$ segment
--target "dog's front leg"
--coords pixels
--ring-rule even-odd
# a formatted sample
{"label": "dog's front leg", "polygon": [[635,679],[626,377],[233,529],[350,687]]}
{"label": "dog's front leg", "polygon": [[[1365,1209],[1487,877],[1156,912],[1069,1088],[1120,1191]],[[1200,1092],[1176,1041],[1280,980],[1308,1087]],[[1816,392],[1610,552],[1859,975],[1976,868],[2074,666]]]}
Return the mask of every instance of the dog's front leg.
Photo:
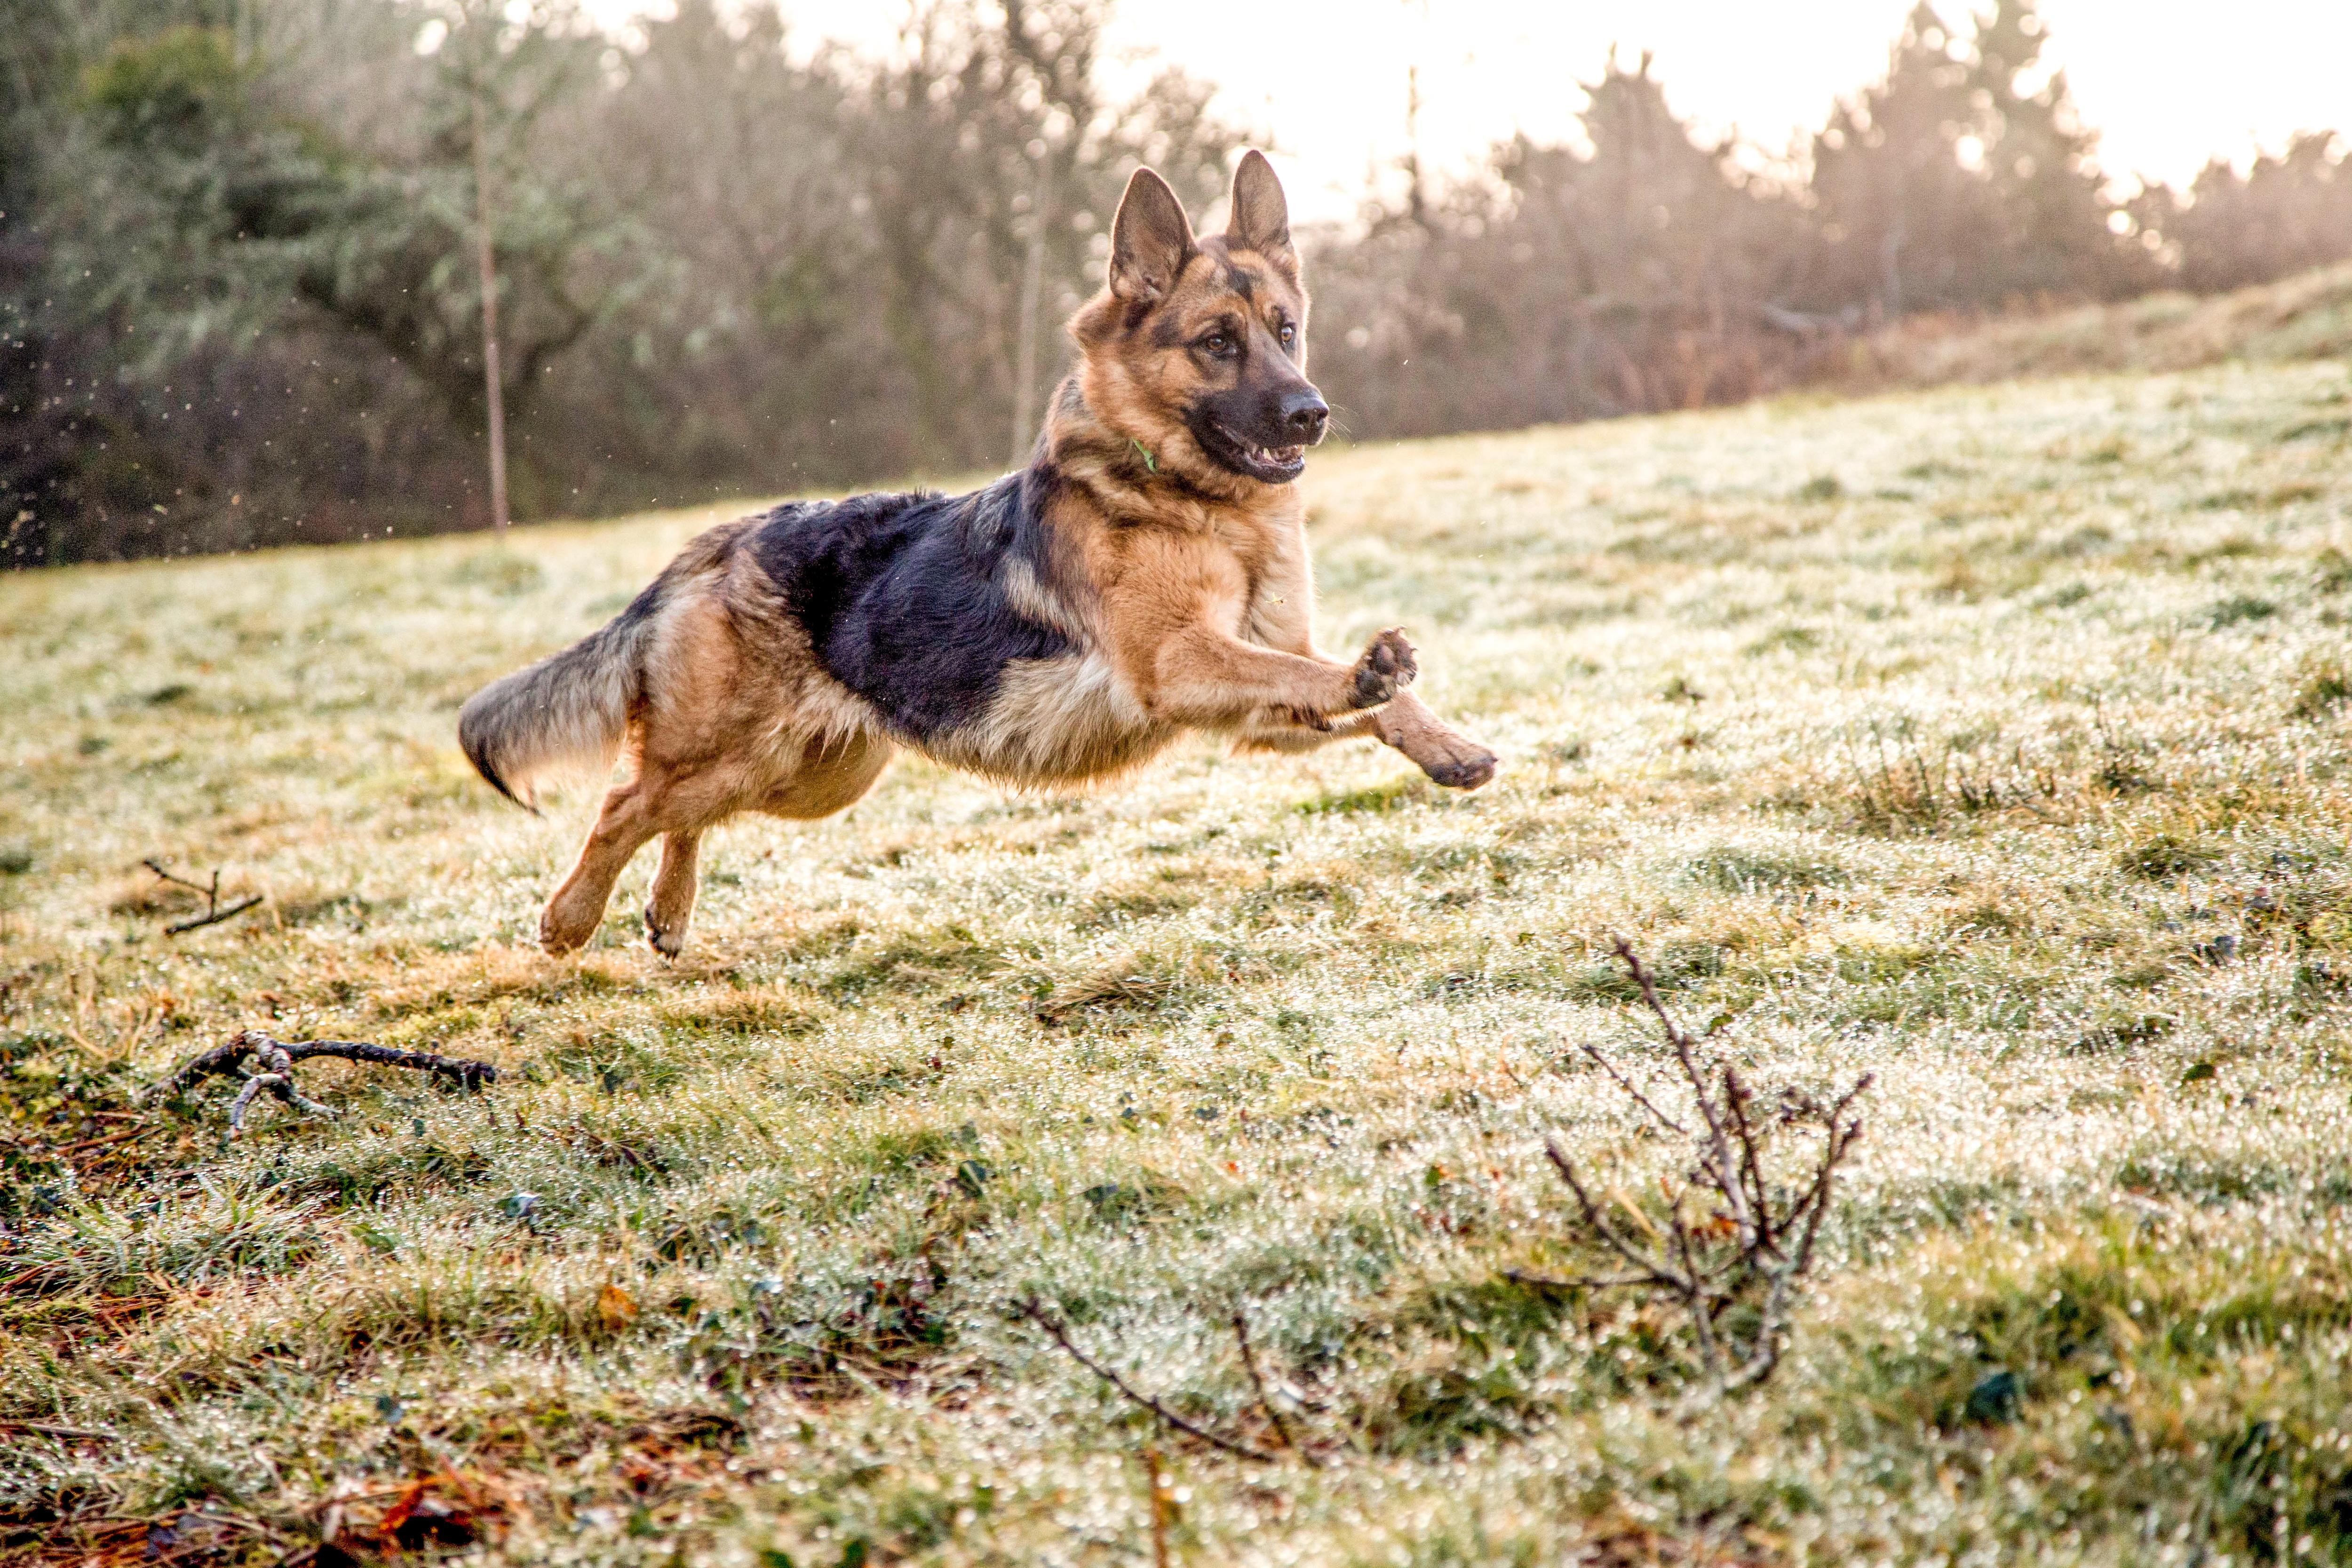
{"label": "dog's front leg", "polygon": [[1307,729],[1326,730],[1338,720],[1391,702],[1417,674],[1412,646],[1395,627],[1373,635],[1354,665],[1250,644],[1212,626],[1193,624],[1161,642],[1150,665],[1151,680],[1143,700],[1155,718],[1202,727],[1241,727],[1268,710]]}
{"label": "dog's front leg", "polygon": [[1399,692],[1383,707],[1329,722],[1324,727],[1261,722],[1245,731],[1239,742],[1244,749],[1298,755],[1340,740],[1373,738],[1402,752],[1434,781],[1449,788],[1474,790],[1492,780],[1499,762],[1493,751],[1446,725],[1410,691]]}
{"label": "dog's front leg", "polygon": [[1409,691],[1402,691],[1383,708],[1360,720],[1381,741],[1407,755],[1434,782],[1450,788],[1475,790],[1492,780],[1499,762],[1494,751],[1452,729]]}

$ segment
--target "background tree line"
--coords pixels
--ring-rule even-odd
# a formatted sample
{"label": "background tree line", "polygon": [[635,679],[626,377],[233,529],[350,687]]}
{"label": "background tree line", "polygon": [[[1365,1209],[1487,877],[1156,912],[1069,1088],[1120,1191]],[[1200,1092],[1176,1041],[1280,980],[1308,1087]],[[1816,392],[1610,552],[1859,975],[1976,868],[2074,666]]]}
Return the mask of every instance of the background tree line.
{"label": "background tree line", "polygon": [[[1058,323],[1096,284],[1116,195],[1135,162],[1154,163],[1197,208],[1213,205],[1244,132],[1210,110],[1211,86],[1170,70],[1118,95],[1100,67],[1108,0],[925,0],[891,61],[789,51],[778,10],[688,0],[625,47],[557,0],[16,0],[0,51],[0,552],[12,565],[481,526],[486,397],[475,253],[477,113],[486,146],[517,514],[545,517],[1002,464],[1023,447],[1065,353]],[[2242,173],[2217,160],[2187,189],[2107,195],[2029,0],[2000,0],[1960,38],[1922,5],[1894,45],[1885,79],[1834,106],[1811,148],[1782,160],[1694,137],[1643,58],[1583,85],[1585,146],[1502,145],[1480,175],[1314,237],[1317,374],[1355,436],[1416,434],[1674,407],[1742,397],[1805,375],[1846,335],[1904,313],[2241,286],[2352,254],[2352,169],[2333,135],[2307,135]]]}

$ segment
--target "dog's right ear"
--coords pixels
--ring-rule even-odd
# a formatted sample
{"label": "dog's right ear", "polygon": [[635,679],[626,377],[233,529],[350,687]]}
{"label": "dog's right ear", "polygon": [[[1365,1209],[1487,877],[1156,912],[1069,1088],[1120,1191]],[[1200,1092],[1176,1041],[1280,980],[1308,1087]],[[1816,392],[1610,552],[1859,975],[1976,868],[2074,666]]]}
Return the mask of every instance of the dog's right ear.
{"label": "dog's right ear", "polygon": [[1108,285],[1114,295],[1131,305],[1152,305],[1167,294],[1195,247],[1192,227],[1178,198],[1163,179],[1149,168],[1138,168],[1132,175],[1113,224]]}
{"label": "dog's right ear", "polygon": [[1245,153],[1236,170],[1232,185],[1231,212],[1225,237],[1230,246],[1257,252],[1296,275],[1297,260],[1290,232],[1286,201],[1280,181],[1264,153],[1253,149]]}

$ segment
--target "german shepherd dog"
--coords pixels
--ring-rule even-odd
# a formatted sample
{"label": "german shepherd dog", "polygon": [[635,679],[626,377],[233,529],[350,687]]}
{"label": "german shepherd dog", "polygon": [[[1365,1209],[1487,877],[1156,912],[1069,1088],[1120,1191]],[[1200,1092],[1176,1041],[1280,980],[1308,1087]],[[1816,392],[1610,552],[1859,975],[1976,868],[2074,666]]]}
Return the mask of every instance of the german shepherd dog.
{"label": "german shepherd dog", "polygon": [[1280,183],[1264,155],[1251,151],[1238,165],[1225,234],[1197,239],[1174,192],[1148,168],[1132,175],[1114,223],[1107,286],[1069,321],[1081,361],[1057,392],[1028,467],[958,498],[918,491],[791,504],[701,533],[610,624],[567,649],[483,689],[457,721],[463,750],[488,784],[530,806],[534,777],[560,765],[628,763],[539,923],[541,945],[561,955],[590,940],[625,864],[653,837],[664,841],[644,924],[665,956],[681,950],[696,895],[698,844],[707,828],[740,811],[812,820],[843,811],[869,789],[898,747],[1017,786],[1066,786],[1131,772],[1190,729],[1223,733],[1251,748],[1291,752],[1360,735],[1396,747],[1444,786],[1475,789],[1493,777],[1496,755],[1444,724],[1410,693],[1415,653],[1399,628],[1379,631],[1351,663],[1316,647],[1304,505],[1293,484],[1329,421],[1328,405],[1305,375],[1307,304]]}

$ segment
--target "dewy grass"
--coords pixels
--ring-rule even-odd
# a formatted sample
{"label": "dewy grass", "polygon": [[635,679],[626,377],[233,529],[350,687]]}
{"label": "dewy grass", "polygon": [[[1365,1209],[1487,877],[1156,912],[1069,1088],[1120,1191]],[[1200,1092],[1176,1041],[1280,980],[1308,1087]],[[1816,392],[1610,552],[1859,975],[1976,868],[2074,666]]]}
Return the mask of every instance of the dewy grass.
{"label": "dewy grass", "polygon": [[[1196,1562],[2278,1563],[2352,1559],[2352,1290],[2343,1259],[2352,1176],[2352,818],[2341,686],[2352,498],[2341,367],[2300,365],[1962,389],[1358,449],[1320,458],[1309,480],[1332,647],[1402,619],[1420,641],[1433,700],[1510,759],[1487,792],[1450,796],[1374,748],[1267,761],[1194,746],[1113,794],[1025,799],[912,762],[840,821],[732,824],[710,844],[693,947],[667,964],[636,940],[643,863],[585,954],[554,963],[528,945],[539,904],[576,847],[586,795],[532,819],[472,778],[451,737],[466,693],[608,616],[707,516],[312,552],[17,575],[0,597],[0,1538],[36,1559],[159,1551],[177,1561],[271,1562],[334,1531],[348,1552],[462,1549],[509,1562],[1129,1563],[1151,1550],[1138,1448],[1158,1441],[1177,1474],[1171,1546]],[[1630,1194],[1676,1173],[1580,1043],[1655,1081],[1659,1050],[1607,956],[1622,932],[1761,1094],[1876,1079],[1787,1359],[1761,1389],[1694,1412],[1676,1381],[1669,1321],[1636,1295],[1531,1295],[1509,1276],[1585,1271],[1542,1139]],[[232,1142],[218,1083],[175,1107],[142,1104],[138,1089],[241,1026],[488,1058],[503,1076],[478,1096],[355,1064],[305,1064],[330,1121],[264,1103]],[[1011,1310],[1034,1295],[1102,1364],[1202,1426],[1277,1448],[1265,1401],[1330,1465],[1243,1463],[1171,1443]],[[146,858],[267,900],[236,921],[173,938]],[[1238,1309],[1266,1380],[1262,1397],[1235,1350]]]}

